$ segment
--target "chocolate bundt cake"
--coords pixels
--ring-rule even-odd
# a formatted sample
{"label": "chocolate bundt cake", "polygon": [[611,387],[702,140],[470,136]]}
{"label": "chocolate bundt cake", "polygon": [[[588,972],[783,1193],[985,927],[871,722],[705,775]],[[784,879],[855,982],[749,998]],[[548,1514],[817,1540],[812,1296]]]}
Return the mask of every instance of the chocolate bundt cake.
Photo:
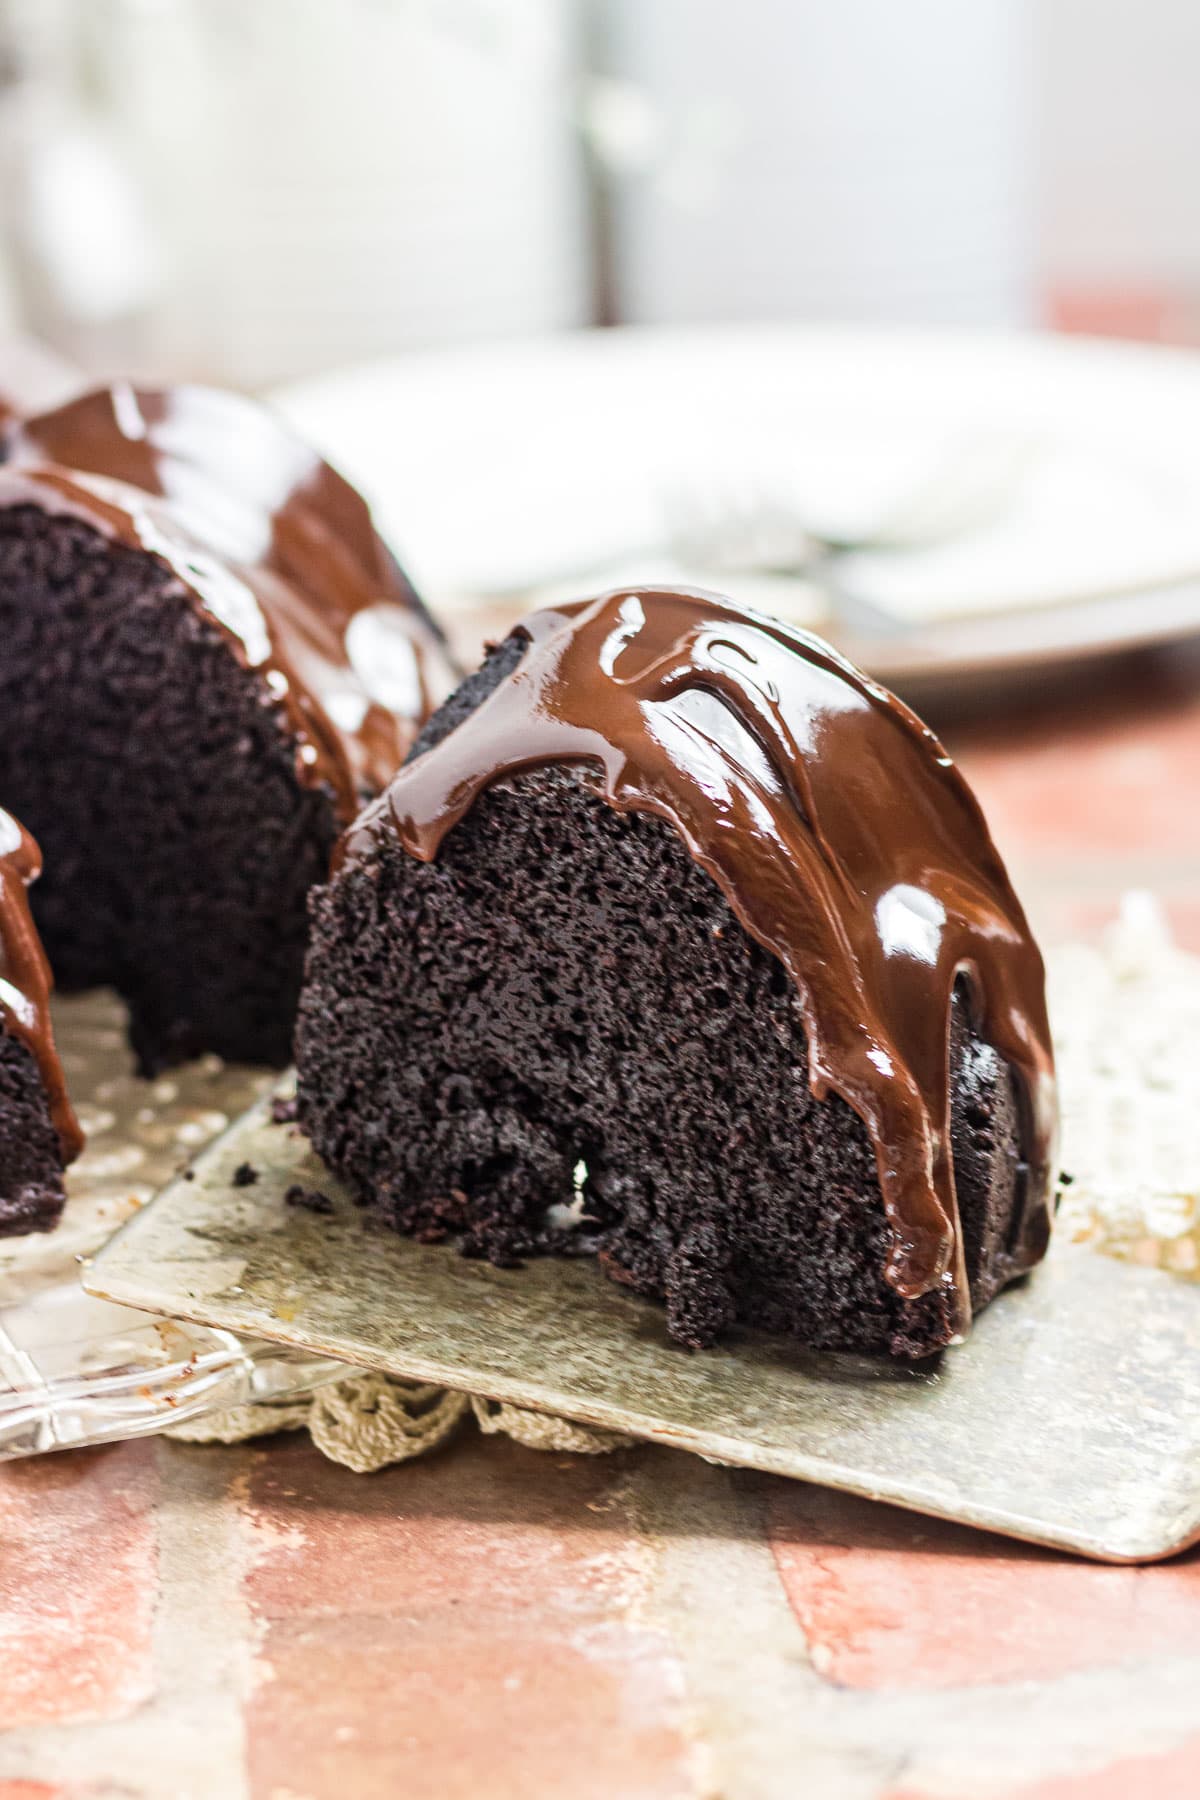
{"label": "chocolate bundt cake", "polygon": [[0,794],[41,842],[47,870],[33,897],[34,914],[60,988],[114,984],[130,1006],[132,1040],[145,1070],[204,1051],[280,1065],[288,1060],[305,948],[307,889],[326,875],[338,833],[394,773],[427,714],[452,684],[440,638],[354,490],[256,403],[200,387],[148,393],[120,384],[7,428],[0,454]]}
{"label": "chocolate bundt cake", "polygon": [[300,1117],[322,1157],[394,1227],[505,1263],[537,1252],[596,1253],[608,1275],[666,1303],[669,1331],[685,1345],[706,1346],[736,1319],[817,1346],[921,1357],[963,1334],[975,1309],[1040,1259],[1048,1242],[1055,1103],[1041,959],[973,796],[934,735],[903,705],[819,640],[699,591],[616,592],[529,616],[427,724],[407,765],[343,840],[336,877],[312,896],[313,933],[297,1033]]}
{"label": "chocolate bundt cake", "polygon": [[64,1203],[63,1170],[82,1147],[82,1137],[68,1099],[49,1020],[50,971],[30,914],[26,889],[40,871],[40,854],[32,839],[9,814],[0,809],[0,1236],[50,1229],[58,1220]]}

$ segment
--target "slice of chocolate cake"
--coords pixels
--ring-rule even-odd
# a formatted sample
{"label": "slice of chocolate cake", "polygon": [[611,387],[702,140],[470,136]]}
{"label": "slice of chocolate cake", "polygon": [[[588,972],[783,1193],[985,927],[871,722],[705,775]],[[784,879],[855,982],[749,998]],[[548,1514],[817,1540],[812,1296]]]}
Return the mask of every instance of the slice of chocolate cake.
{"label": "slice of chocolate cake", "polygon": [[9,814],[0,809],[0,1236],[50,1229],[58,1220],[64,1203],[63,1170],[82,1147],[82,1136],[69,1102],[53,1038],[49,1014],[50,972],[30,914],[26,889],[40,872],[40,854],[32,839]]}
{"label": "slice of chocolate cake", "polygon": [[813,1345],[920,1357],[957,1338],[976,1309],[1041,1258],[1048,1240],[1055,1103],[1041,959],[973,796],[937,740],[908,709],[818,640],[702,592],[609,593],[527,618],[429,722],[406,768],[345,838],[335,880],[313,896],[314,931],[297,1035],[300,1117],[322,1157],[394,1227],[505,1263],[537,1252],[596,1253],[610,1276],[666,1303],[668,1328],[681,1343],[702,1347],[737,1319]]}
{"label": "slice of chocolate cake", "polygon": [[34,913],[60,987],[113,984],[130,1005],[132,1039],[145,1070],[204,1051],[279,1065],[287,1061],[303,962],[307,888],[325,877],[338,832],[395,771],[429,711],[453,683],[439,636],[355,491],[259,405],[200,388],[145,393],[122,384],[8,428],[0,454],[0,793],[44,848],[47,870],[33,897]]}

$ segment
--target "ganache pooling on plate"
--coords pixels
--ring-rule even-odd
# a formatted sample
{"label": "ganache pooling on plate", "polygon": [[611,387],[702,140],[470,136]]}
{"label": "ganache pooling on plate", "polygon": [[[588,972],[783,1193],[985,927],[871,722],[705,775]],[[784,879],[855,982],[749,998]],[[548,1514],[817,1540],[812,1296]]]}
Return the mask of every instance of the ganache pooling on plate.
{"label": "ganache pooling on plate", "polygon": [[957,1331],[967,1328],[970,1312],[950,1142],[950,1013],[956,982],[966,987],[977,1031],[1011,1066],[1018,1084],[1023,1142],[1012,1249],[1015,1271],[1031,1267],[1044,1254],[1050,1226],[1056,1102],[1042,960],[973,794],[936,737],[906,706],[816,638],[700,590],[622,590],[536,613],[515,628],[527,647],[515,670],[431,752],[415,757],[344,837],[342,863],[359,861],[383,833],[394,832],[410,855],[432,862],[446,836],[491,783],[541,765],[569,762],[598,770],[602,797],[618,811],[644,811],[668,820],[719,887],[746,931],[782,962],[800,1000],[808,1042],[810,1087],[818,1100],[836,1092],[859,1114],[871,1138],[892,1239],[887,1278],[905,1299],[948,1287]]}
{"label": "ganache pooling on plate", "polygon": [[82,1133],[68,1098],[64,1076],[54,1044],[49,1008],[52,978],[29,908],[27,888],[41,872],[41,855],[33,839],[11,815],[0,808],[0,1027],[26,1046],[36,1063],[65,1159],[71,1162],[84,1146]]}
{"label": "ganache pooling on plate", "polygon": [[84,395],[49,413],[0,426],[0,505],[26,504],[79,518],[103,534],[164,561],[200,610],[225,633],[246,665],[260,672],[283,707],[298,743],[297,772],[305,784],[328,783],[344,824],[354,817],[365,791],[378,792],[402,760],[427,713],[455,682],[441,639],[411,585],[373,526],[369,509],[357,491],[258,402],[201,386],[145,391],[123,383]]}

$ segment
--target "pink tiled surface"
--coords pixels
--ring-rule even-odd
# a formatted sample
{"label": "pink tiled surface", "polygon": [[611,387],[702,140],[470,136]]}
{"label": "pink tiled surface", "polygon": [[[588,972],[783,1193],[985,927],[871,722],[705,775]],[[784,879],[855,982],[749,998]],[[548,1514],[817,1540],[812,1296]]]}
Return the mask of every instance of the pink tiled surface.
{"label": "pink tiled surface", "polygon": [[1092,673],[988,726],[947,724],[944,735],[973,784],[1038,929],[1047,942],[1075,935],[1094,936],[1110,917],[1121,893],[1136,885],[1157,893],[1182,944],[1200,952],[1200,645],[1183,652],[1155,654],[1120,664],[1107,679]]}
{"label": "pink tiled surface", "polygon": [[[364,1479],[327,1463],[299,1436],[239,1450],[149,1443],[7,1467],[0,1479],[0,1800],[376,1800],[1081,1800],[1191,1800],[1200,1793],[1200,1556],[1145,1570],[1105,1569],[848,1499],[649,1448],[591,1460],[541,1455],[467,1430],[436,1458]],[[1200,950],[1200,680],[1148,663],[1110,687],[1038,703],[1009,723],[945,731],[979,791],[1044,934],[1098,931],[1129,884],[1160,891],[1181,936]]]}

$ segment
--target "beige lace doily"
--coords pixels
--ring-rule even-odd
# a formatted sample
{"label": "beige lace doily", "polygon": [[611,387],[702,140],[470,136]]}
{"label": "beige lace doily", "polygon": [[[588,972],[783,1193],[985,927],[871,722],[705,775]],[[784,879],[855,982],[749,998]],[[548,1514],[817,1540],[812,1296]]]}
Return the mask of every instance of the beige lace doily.
{"label": "beige lace doily", "polygon": [[1100,947],[1066,946],[1048,958],[1049,996],[1058,1063],[1063,1129],[1061,1164],[1072,1179],[1064,1186],[1057,1230],[1113,1255],[1157,1265],[1194,1279],[1200,1272],[1200,960],[1174,946],[1158,905],[1148,893],[1130,893]]}
{"label": "beige lace doily", "polygon": [[260,1404],[196,1419],[171,1429],[167,1435],[186,1442],[231,1444],[288,1430],[307,1428],[316,1447],[326,1456],[358,1473],[368,1473],[419,1457],[441,1446],[469,1415],[486,1435],[501,1433],[531,1449],[582,1454],[603,1454],[634,1442],[630,1438],[479,1397],[405,1381],[379,1373],[363,1373],[321,1388],[311,1399],[294,1403]]}
{"label": "beige lace doily", "polygon": [[[1061,1163],[1071,1178],[1064,1186],[1057,1230],[1109,1254],[1156,1264],[1193,1279],[1200,1274],[1200,961],[1173,945],[1161,913],[1150,895],[1131,894],[1100,947],[1066,946],[1048,958],[1050,1006],[1057,1049],[1063,1116]],[[324,1455],[362,1474],[425,1454],[441,1445],[469,1417],[486,1434],[502,1433],[530,1448],[599,1455],[633,1440],[479,1397],[402,1381],[385,1375],[359,1373],[323,1388],[305,1402],[249,1407],[188,1422],[169,1434],[186,1441],[231,1443],[303,1427]]]}

